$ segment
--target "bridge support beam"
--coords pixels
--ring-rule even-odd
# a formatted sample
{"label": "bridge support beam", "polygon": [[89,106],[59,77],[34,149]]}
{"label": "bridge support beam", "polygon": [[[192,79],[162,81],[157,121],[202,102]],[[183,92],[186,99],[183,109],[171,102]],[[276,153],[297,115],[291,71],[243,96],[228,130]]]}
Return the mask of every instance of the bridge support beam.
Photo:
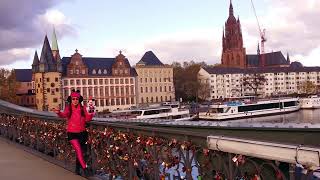
{"label": "bridge support beam", "polygon": [[293,164],[299,164],[309,168],[320,167],[320,149],[318,148],[307,147],[299,145],[290,145],[275,143],[256,141],[251,140],[234,138],[219,136],[207,136],[208,149],[231,153],[260,158],[265,159],[273,160]]}

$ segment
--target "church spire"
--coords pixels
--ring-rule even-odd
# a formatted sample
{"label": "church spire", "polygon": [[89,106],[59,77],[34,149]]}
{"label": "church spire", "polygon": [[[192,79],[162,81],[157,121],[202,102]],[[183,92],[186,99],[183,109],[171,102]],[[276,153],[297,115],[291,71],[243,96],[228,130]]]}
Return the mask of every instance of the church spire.
{"label": "church spire", "polygon": [[260,55],[260,46],[258,42],[257,51],[257,55]]}
{"label": "church spire", "polygon": [[55,28],[53,28],[52,41],[52,46],[51,47],[53,51],[56,50],[54,51],[59,51],[58,45],[57,38],[55,30]]}
{"label": "church spire", "polygon": [[229,16],[234,16],[233,8],[232,1],[233,0],[230,0],[229,12]]}

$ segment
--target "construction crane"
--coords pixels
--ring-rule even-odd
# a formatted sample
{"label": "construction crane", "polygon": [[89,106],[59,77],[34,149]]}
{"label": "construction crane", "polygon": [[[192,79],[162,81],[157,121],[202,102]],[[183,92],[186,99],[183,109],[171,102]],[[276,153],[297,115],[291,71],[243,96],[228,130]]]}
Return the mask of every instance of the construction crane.
{"label": "construction crane", "polygon": [[265,52],[264,43],[267,41],[266,36],[266,29],[261,30],[261,27],[259,22],[258,17],[256,13],[255,7],[253,1],[254,0],[251,0],[252,9],[253,9],[255,15],[259,30],[259,32],[261,40],[261,54],[263,55]]}

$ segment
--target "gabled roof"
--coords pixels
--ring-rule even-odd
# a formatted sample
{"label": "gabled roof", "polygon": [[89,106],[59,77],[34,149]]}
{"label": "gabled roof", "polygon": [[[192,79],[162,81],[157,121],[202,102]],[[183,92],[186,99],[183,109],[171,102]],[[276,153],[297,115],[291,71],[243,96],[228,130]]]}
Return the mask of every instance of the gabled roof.
{"label": "gabled roof", "polygon": [[32,70],[30,69],[14,69],[16,77],[16,81],[19,82],[31,82],[32,80]]}
{"label": "gabled roof", "polygon": [[[281,52],[282,51],[276,51],[278,52],[265,53],[265,64],[266,66],[283,65],[289,65],[289,63],[286,59]],[[247,55],[247,65],[253,67],[251,66],[258,67],[259,65],[259,55]]]}
{"label": "gabled roof", "polygon": [[145,53],[141,59],[137,64],[142,64],[147,66],[150,65],[158,65],[162,66],[164,65],[156,56],[152,51],[149,51]]}
{"label": "gabled roof", "polygon": [[[87,66],[88,70],[88,75],[93,76],[112,76],[112,65],[114,64],[115,60],[115,58],[105,58],[87,57],[82,57],[82,59],[85,65]],[[62,60],[63,72],[63,76],[66,76],[67,74],[67,67],[71,60],[71,57],[63,57]],[[137,74],[133,67],[130,71],[131,75],[132,76],[137,76]],[[92,74],[93,70],[96,70],[96,74]],[[107,70],[107,74],[103,74],[104,70]],[[98,74],[98,70],[100,69],[101,70],[101,74]]]}

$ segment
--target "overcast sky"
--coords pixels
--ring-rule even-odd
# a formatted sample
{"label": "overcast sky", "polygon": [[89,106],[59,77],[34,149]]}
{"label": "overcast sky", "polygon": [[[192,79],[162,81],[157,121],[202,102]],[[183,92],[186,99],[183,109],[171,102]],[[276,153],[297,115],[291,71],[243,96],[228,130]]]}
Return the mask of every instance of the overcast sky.
{"label": "overcast sky", "polygon": [[[73,0],[0,0],[0,67],[11,68],[31,68],[32,60],[35,50],[40,54],[43,41],[46,33],[51,41],[53,25],[57,32],[58,42],[61,57],[72,55],[77,48],[83,56],[96,57],[115,57],[121,49],[123,53],[127,57],[132,65],[139,61],[145,52],[151,50],[165,63],[189,61],[204,61],[210,64],[219,63],[221,54],[221,43],[222,29],[228,16],[229,0],[203,0],[199,1],[193,0],[141,0],[137,1],[125,0],[93,0],[87,1]],[[265,45],[266,52],[275,51],[282,51],[285,56],[289,52],[292,61],[297,60],[308,66],[320,66],[320,20],[320,0],[315,0],[254,0],[261,27],[266,29],[267,41]],[[259,39],[258,28],[250,0],[233,0],[234,12],[235,16],[240,18],[245,46],[248,54],[255,54]]]}

